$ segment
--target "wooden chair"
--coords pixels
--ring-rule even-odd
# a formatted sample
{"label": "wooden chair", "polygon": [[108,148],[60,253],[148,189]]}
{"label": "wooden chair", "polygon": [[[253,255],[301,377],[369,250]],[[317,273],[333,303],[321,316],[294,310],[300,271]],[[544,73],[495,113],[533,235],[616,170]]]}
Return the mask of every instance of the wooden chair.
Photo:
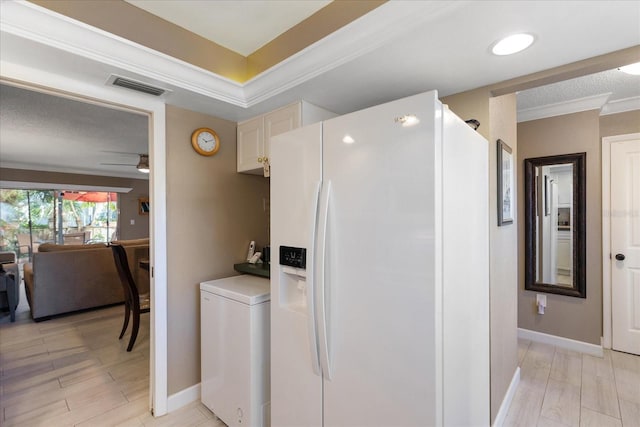
{"label": "wooden chair", "polygon": [[71,233],[63,234],[63,244],[66,245],[81,245],[85,243],[88,239],[87,238],[87,232],[73,232],[75,233]]}
{"label": "wooden chair", "polygon": [[120,245],[114,243],[111,247],[116,267],[122,284],[125,297],[125,315],[122,330],[118,339],[122,339],[128,326],[131,313],[133,313],[133,322],[130,340],[127,349],[129,353],[132,349],[138,334],[141,313],[148,313],[150,310],[150,299],[149,294],[139,294],[137,286],[133,278],[129,265],[125,249]]}
{"label": "wooden chair", "polygon": [[31,237],[29,234],[17,234],[16,239],[17,237],[17,241],[18,259],[20,259],[23,254],[27,254],[30,263],[32,259],[33,251]]}

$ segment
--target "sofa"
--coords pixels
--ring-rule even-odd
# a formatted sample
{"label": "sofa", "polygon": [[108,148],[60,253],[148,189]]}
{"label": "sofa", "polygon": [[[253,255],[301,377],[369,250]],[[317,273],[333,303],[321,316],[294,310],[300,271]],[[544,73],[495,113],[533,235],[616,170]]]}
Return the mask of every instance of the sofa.
{"label": "sofa", "polygon": [[[29,303],[32,317],[35,321],[45,320],[57,315],[106,306],[124,302],[123,289],[115,265],[111,248],[103,243],[75,245],[48,244],[39,245],[38,252],[34,253],[32,263],[24,264],[24,278],[26,295]],[[149,239],[144,239],[113,241],[125,247],[130,268],[141,292],[149,292],[149,275],[147,271],[139,267],[139,260],[149,258]]]}
{"label": "sofa", "polygon": [[0,252],[0,267],[2,268],[2,272],[0,272],[0,311],[8,311],[11,317],[11,321],[15,322],[15,310],[19,303],[19,297],[20,273],[15,252],[6,251]]}

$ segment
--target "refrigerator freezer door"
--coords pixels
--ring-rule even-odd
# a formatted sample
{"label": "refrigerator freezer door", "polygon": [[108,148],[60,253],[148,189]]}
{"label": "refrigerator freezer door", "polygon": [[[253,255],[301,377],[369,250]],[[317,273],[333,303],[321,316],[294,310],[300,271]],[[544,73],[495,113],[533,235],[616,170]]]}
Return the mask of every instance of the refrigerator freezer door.
{"label": "refrigerator freezer door", "polygon": [[[434,339],[436,326],[435,273],[435,174],[436,131],[441,122],[441,108],[434,91],[325,121],[323,129],[323,182],[332,181],[327,228],[327,260],[324,266],[328,349],[332,372],[331,380],[324,380],[324,426],[364,425],[423,426],[436,424],[436,395],[441,392],[436,387],[436,353],[441,349]],[[414,114],[420,123],[406,127],[395,119]]]}
{"label": "refrigerator freezer door", "polygon": [[[315,319],[308,303],[308,287],[313,275],[313,242],[319,185],[321,177],[322,124],[313,125],[276,136],[271,141],[271,240],[272,253],[271,268],[271,340],[271,420],[273,426],[322,426],[322,379],[319,373],[316,345],[317,339],[309,326]],[[306,269],[280,265],[280,246],[287,246],[306,249]]]}

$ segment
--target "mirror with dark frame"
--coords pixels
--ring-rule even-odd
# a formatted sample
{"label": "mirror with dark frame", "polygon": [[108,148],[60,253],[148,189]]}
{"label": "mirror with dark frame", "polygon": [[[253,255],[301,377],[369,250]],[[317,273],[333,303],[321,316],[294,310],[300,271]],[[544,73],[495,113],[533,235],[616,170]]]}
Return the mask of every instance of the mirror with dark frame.
{"label": "mirror with dark frame", "polygon": [[586,179],[586,153],[571,154],[524,159],[525,187],[525,289],[577,297],[586,298],[586,237],[585,233]]}

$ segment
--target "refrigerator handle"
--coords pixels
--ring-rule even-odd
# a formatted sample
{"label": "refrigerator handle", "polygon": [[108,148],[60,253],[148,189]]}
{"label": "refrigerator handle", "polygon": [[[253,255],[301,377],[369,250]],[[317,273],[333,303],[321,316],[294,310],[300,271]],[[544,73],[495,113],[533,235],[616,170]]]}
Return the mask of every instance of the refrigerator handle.
{"label": "refrigerator handle", "polygon": [[[307,266],[306,287],[307,319],[307,323],[312,370],[316,375],[320,376],[321,374],[318,353],[318,341],[315,302],[315,286],[314,263],[310,262]],[[311,240],[311,247],[315,251],[317,235],[318,215],[318,208],[321,182],[319,180],[315,185],[313,196],[313,202],[310,222],[311,228],[310,232]]]}
{"label": "refrigerator handle", "polygon": [[331,370],[329,356],[329,351],[328,320],[326,302],[326,295],[328,291],[328,284],[325,275],[326,244],[329,207],[329,203],[331,192],[331,181],[327,181],[323,184],[320,198],[320,202],[318,220],[318,233],[316,239],[317,243],[314,248],[315,257],[314,270],[315,304],[318,334],[318,340],[320,364],[325,379],[331,380]]}

